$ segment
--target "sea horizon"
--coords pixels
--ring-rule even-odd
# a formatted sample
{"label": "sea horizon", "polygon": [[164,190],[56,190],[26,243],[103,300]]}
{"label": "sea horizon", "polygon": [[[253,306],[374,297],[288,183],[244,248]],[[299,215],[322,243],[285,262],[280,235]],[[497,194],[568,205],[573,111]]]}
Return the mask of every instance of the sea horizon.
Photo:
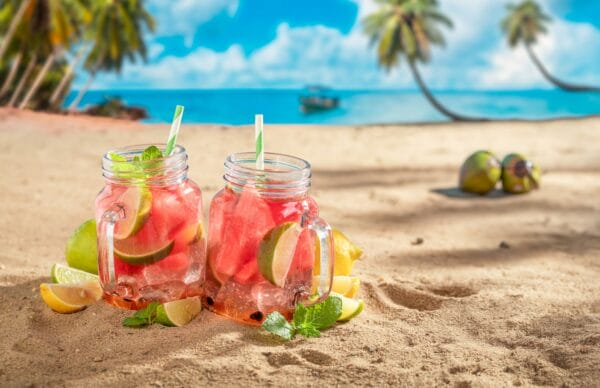
{"label": "sea horizon", "polygon": [[[265,122],[275,124],[322,124],[355,125],[401,123],[446,122],[446,118],[432,108],[422,94],[417,89],[327,89],[325,94],[340,98],[340,108],[320,113],[306,114],[300,112],[299,97],[308,93],[306,88],[219,88],[185,89],[98,89],[88,91],[80,105],[84,107],[98,103],[108,97],[120,97],[127,105],[143,107],[150,117],[142,121],[146,123],[162,123],[171,121],[175,104],[180,104],[186,107],[184,122],[238,125],[252,123],[255,113],[265,114]],[[555,89],[503,89],[495,90],[435,89],[431,92],[450,109],[460,114],[496,120],[537,120],[580,117],[600,114],[600,93],[571,93]],[[78,92],[74,89],[64,102],[66,107]]]}

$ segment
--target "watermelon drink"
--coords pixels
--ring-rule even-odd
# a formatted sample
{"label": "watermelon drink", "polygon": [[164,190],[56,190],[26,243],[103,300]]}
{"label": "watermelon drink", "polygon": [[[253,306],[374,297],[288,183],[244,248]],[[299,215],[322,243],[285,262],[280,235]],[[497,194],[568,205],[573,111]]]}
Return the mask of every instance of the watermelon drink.
{"label": "watermelon drink", "polygon": [[146,146],[134,146],[108,152],[103,158],[103,174],[107,184],[98,195],[95,202],[98,238],[99,274],[106,301],[121,308],[132,309],[142,308],[152,301],[166,302],[202,294],[206,253],[205,235],[202,223],[202,203],[200,190],[196,184],[187,178],[187,154],[183,147],[177,145],[170,156],[147,160],[139,160]]}
{"label": "watermelon drink", "polygon": [[[278,311],[290,319],[296,303],[310,304],[321,300],[327,296],[331,285],[332,267],[332,236],[328,225],[318,217],[318,205],[308,193],[310,185],[310,165],[304,160],[289,156],[269,153],[265,154],[265,170],[255,169],[255,155],[251,153],[231,154],[225,161],[225,187],[215,195],[211,203],[209,221],[208,264],[205,287],[204,305],[214,312],[245,323],[260,324],[270,312]],[[322,272],[318,284],[313,285],[313,269],[315,262],[315,245],[319,246]]]}

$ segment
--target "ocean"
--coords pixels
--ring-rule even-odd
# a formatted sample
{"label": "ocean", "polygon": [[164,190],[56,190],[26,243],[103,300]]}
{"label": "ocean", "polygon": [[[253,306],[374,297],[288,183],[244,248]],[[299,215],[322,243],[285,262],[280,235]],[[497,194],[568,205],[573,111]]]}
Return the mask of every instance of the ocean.
{"label": "ocean", "polygon": [[[298,89],[203,89],[199,90],[95,90],[87,93],[80,106],[84,106],[102,101],[106,96],[120,96],[128,105],[143,106],[151,116],[143,122],[154,123],[170,122],[176,104],[185,105],[184,123],[248,124],[253,122],[255,113],[264,113],[265,123],[356,124],[433,122],[446,121],[446,118],[433,109],[424,97],[417,91],[347,90],[332,90],[327,93],[340,98],[340,105],[337,109],[321,113],[304,114],[299,111],[299,96],[306,91]],[[435,96],[450,109],[460,114],[495,119],[543,119],[600,114],[600,93],[570,93],[557,90],[527,90],[523,91],[434,91]],[[75,96],[73,91],[67,99],[66,104]]]}

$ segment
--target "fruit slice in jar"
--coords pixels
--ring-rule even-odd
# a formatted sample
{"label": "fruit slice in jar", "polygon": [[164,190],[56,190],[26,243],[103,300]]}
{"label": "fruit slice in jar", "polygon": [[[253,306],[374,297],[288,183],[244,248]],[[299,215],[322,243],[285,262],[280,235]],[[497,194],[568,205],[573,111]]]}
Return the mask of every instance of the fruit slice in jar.
{"label": "fruit slice in jar", "polygon": [[300,234],[302,230],[297,222],[286,222],[270,230],[265,236],[261,242],[257,259],[260,272],[271,283],[279,287],[283,287],[290,269]]}
{"label": "fruit slice in jar", "polygon": [[118,240],[122,240],[134,235],[142,228],[148,219],[152,208],[152,195],[150,191],[147,187],[137,186],[133,186],[127,188],[120,197],[118,201],[123,204],[125,211],[125,218],[117,222],[114,237]]}
{"label": "fruit slice in jar", "polygon": [[114,251],[116,256],[121,260],[129,264],[138,265],[155,263],[167,257],[172,251],[174,244],[174,239],[165,243],[163,242],[148,241],[144,244],[141,244],[136,241],[126,240],[115,240],[114,245]]}

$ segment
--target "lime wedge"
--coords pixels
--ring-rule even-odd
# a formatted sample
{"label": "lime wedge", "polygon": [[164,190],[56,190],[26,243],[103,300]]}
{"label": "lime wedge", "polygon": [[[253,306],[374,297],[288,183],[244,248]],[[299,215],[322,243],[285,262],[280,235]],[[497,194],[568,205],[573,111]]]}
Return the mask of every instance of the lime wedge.
{"label": "lime wedge", "polygon": [[144,264],[149,264],[157,262],[167,257],[172,251],[174,244],[174,240],[161,244],[153,241],[143,244],[128,240],[115,240],[114,245],[114,251],[116,256],[123,261],[129,264],[139,265]]}
{"label": "lime wedge", "polygon": [[96,222],[93,218],[82,223],[70,237],[67,243],[65,253],[66,260],[70,267],[76,268],[90,273],[97,274],[98,272],[97,234],[96,229]]}
{"label": "lime wedge", "polygon": [[363,300],[358,300],[350,298],[334,292],[331,292],[330,295],[338,297],[342,300],[342,312],[340,316],[337,320],[340,321],[347,321],[359,315],[363,311],[364,305]]}
{"label": "lime wedge", "polygon": [[270,230],[265,236],[261,242],[257,259],[260,272],[271,283],[279,287],[284,287],[287,275],[290,269],[301,230],[299,224],[295,222],[286,222]]}
{"label": "lime wedge", "polygon": [[102,296],[102,291],[99,282],[92,281],[73,284],[66,284],[44,283],[40,284],[40,294],[45,303],[53,310],[60,313],[71,313],[83,310],[87,306],[92,304],[99,300]]}
{"label": "lime wedge", "polygon": [[166,326],[174,326],[178,327],[183,326],[190,322],[195,317],[200,313],[202,307],[201,302],[199,297],[191,297],[189,298],[168,302],[159,306],[157,310],[156,322]]}
{"label": "lime wedge", "polygon": [[87,281],[99,281],[98,276],[90,273],[66,266],[58,263],[54,264],[51,270],[51,276],[54,283],[68,284],[79,283]]}
{"label": "lime wedge", "polygon": [[114,237],[118,240],[122,240],[134,235],[143,227],[149,216],[152,208],[152,195],[149,189],[143,186],[133,186],[126,189],[126,190],[121,196],[118,201],[124,205],[125,209],[125,218],[117,222]]}

